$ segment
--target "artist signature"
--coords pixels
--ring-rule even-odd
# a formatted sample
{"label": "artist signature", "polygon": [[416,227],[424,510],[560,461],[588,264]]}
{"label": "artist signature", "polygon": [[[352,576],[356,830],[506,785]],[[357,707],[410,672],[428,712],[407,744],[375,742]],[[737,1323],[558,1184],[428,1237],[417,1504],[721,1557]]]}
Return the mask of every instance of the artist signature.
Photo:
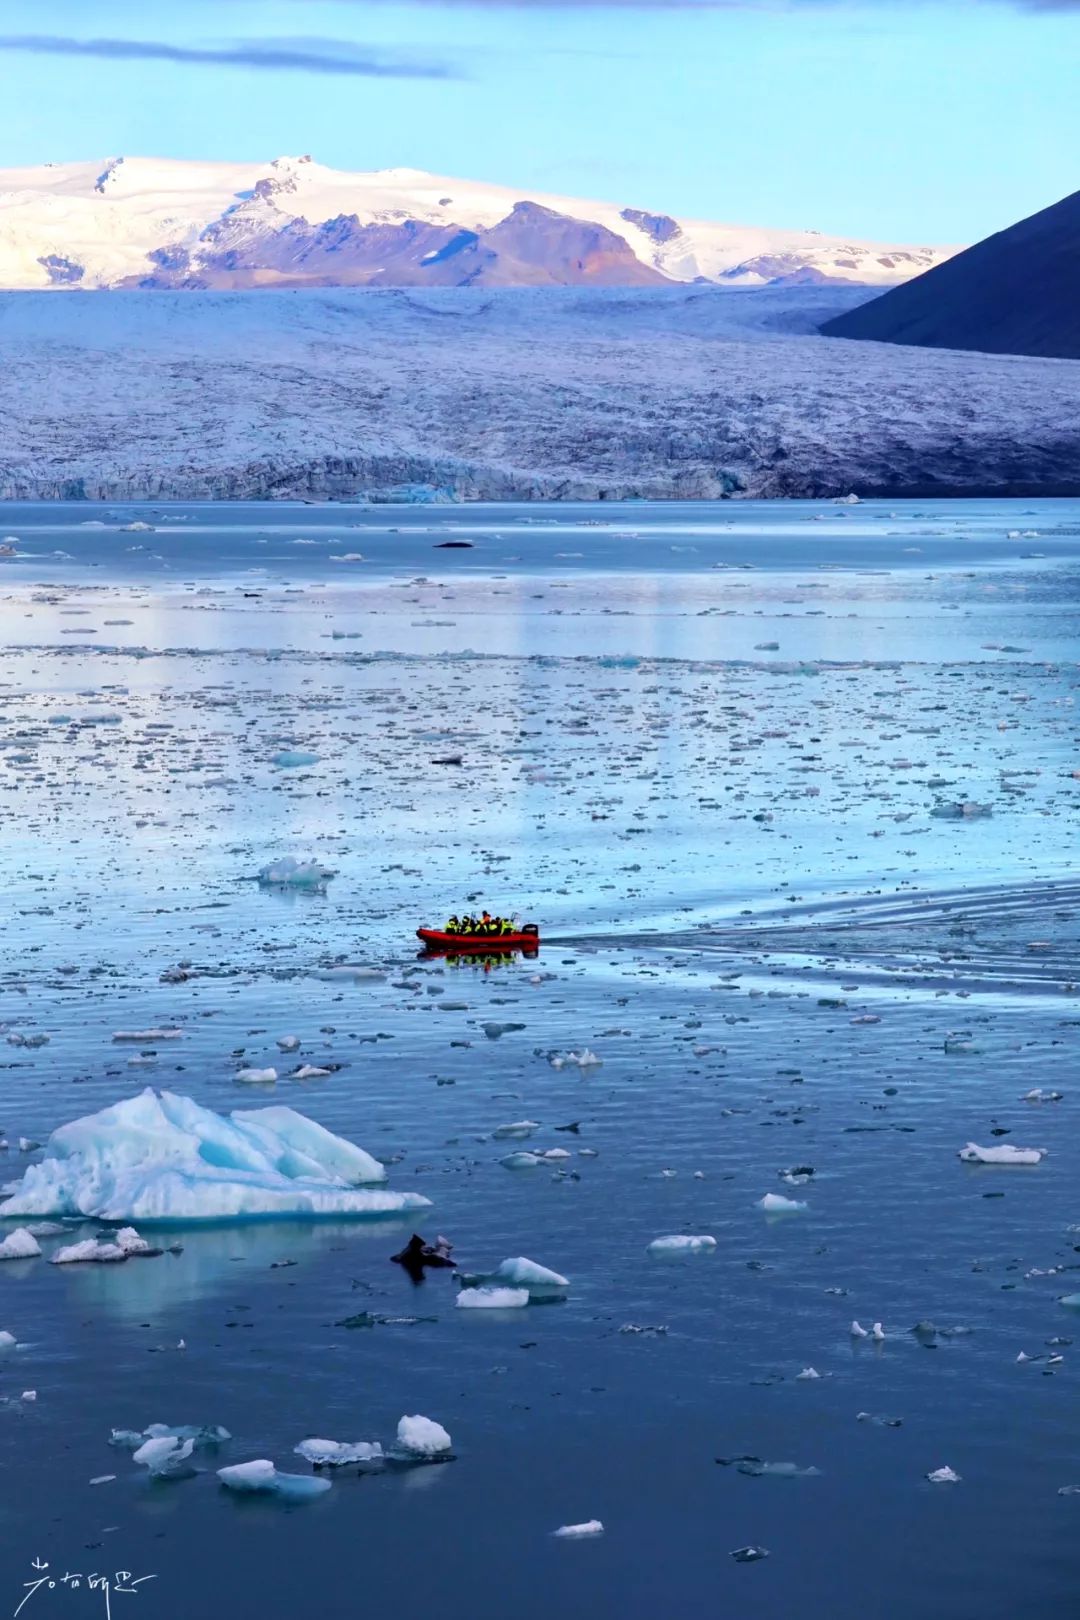
{"label": "artist signature", "polygon": [[101,1593],[104,1603],[106,1620],[112,1620],[112,1596],[122,1594],[137,1595],[142,1585],[157,1578],[156,1575],[135,1576],[132,1571],[120,1570],[109,1573],[90,1572],[86,1573],[68,1571],[52,1574],[49,1563],[35,1557],[30,1565],[36,1577],[23,1583],[26,1594],[14,1611],[12,1620],[16,1619],[32,1598],[40,1592],[61,1592],[84,1591]]}

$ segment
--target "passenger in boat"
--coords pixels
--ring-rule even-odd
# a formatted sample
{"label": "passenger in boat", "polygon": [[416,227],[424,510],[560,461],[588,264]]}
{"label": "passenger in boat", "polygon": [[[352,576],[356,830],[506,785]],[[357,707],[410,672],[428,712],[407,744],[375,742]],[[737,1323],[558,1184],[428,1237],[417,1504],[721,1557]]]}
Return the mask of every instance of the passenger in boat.
{"label": "passenger in boat", "polygon": [[494,920],[485,908],[482,915],[479,931],[485,934],[491,934],[494,930]]}
{"label": "passenger in boat", "polygon": [[445,932],[449,934],[456,934],[460,929],[460,922],[456,915],[452,915],[446,923]]}

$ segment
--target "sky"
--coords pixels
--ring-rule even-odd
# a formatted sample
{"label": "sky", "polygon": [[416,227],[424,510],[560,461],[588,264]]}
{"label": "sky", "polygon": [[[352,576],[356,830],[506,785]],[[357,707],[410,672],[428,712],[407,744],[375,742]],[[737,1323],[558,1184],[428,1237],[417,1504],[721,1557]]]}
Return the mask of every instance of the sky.
{"label": "sky", "polygon": [[1080,188],[1080,0],[167,0],[0,0],[0,167],[130,154],[253,160],[306,153],[335,168],[404,167],[622,203],[688,217],[816,230],[898,243],[962,243],[977,239]]}

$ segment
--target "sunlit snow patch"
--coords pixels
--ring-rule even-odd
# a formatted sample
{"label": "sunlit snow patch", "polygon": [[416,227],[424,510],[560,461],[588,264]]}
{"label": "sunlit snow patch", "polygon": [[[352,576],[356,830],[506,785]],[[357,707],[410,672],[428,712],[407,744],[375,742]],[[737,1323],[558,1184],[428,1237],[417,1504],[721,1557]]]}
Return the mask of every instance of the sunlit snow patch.
{"label": "sunlit snow patch", "polygon": [[176,1093],[147,1091],[56,1130],[46,1143],[45,1158],[3,1190],[13,1195],[0,1209],[2,1215],[81,1215],[116,1222],[146,1222],[375,1215],[427,1207],[431,1202],[420,1194],[395,1192],[370,1185],[386,1181],[385,1168],[368,1153],[290,1108],[277,1106],[221,1116]]}

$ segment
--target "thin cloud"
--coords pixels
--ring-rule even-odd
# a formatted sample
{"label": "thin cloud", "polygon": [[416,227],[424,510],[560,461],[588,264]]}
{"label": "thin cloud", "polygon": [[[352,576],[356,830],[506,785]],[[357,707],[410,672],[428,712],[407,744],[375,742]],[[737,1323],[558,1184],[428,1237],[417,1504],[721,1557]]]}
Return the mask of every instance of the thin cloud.
{"label": "thin cloud", "polygon": [[0,51],[119,60],[154,60],[186,65],[206,65],[383,78],[451,79],[462,76],[447,64],[427,62],[342,42],[322,41],[299,47],[288,41],[255,41],[208,47],[180,46],[158,41],[101,38],[84,40],[55,35],[0,35]]}

